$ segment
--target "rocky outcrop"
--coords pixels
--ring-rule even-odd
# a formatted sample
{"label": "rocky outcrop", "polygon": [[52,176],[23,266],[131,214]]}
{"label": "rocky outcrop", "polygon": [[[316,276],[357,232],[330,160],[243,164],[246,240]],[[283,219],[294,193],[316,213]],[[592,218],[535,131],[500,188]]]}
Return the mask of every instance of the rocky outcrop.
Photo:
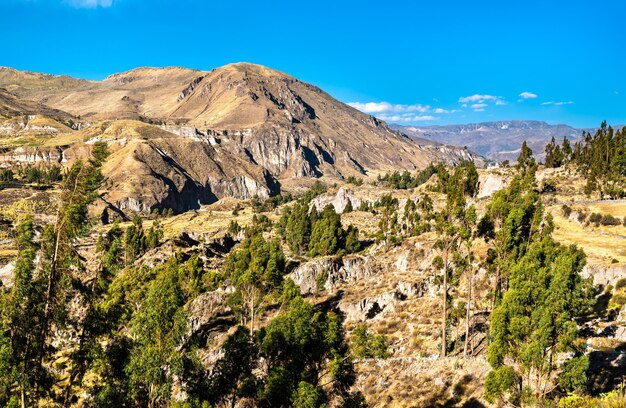
{"label": "rocky outcrop", "polygon": [[498,174],[494,173],[484,173],[479,175],[479,190],[476,198],[481,198],[490,196],[494,193],[506,187],[506,183],[504,177]]}
{"label": "rocky outcrop", "polygon": [[187,314],[188,330],[183,343],[188,341],[193,338],[197,339],[206,344],[212,335],[226,333],[230,327],[236,324],[236,319],[231,309],[226,305],[226,297],[232,292],[233,288],[229,288],[222,290],[218,290],[204,293],[195,298],[187,307]]}
{"label": "rocky outcrop", "polygon": [[409,299],[418,297],[423,297],[429,294],[432,283],[428,280],[423,281],[411,283],[407,282],[398,282],[395,290],[387,292],[371,297],[366,297],[357,302],[352,303],[343,301],[339,302],[339,308],[347,321],[363,321],[376,318],[382,318],[385,314],[393,312],[398,304]]}
{"label": "rocky outcrop", "polygon": [[63,150],[59,147],[18,147],[14,149],[5,149],[4,151],[0,151],[0,164],[4,163],[8,164],[15,163],[21,163],[28,164],[41,163],[50,164],[61,163],[63,159]]}
{"label": "rocky outcrop", "polygon": [[594,285],[600,285],[605,286],[609,284],[615,285],[618,280],[626,277],[626,265],[617,265],[609,266],[588,264],[582,269],[581,275],[586,278],[591,277]]}
{"label": "rocky outcrop", "polygon": [[329,257],[313,260],[305,263],[296,268],[289,276],[300,288],[302,294],[311,294],[323,289],[326,290],[334,290],[345,284],[353,283],[379,272],[379,268],[375,266],[372,258],[364,256],[353,255],[341,258]]}
{"label": "rocky outcrop", "polygon": [[312,201],[312,205],[314,205],[317,211],[320,211],[328,205],[332,205],[337,213],[343,213],[349,202],[353,209],[358,209],[362,202],[360,198],[354,196],[350,190],[347,190],[342,187],[338,190],[336,195],[333,197],[329,197],[325,195],[317,197]]}

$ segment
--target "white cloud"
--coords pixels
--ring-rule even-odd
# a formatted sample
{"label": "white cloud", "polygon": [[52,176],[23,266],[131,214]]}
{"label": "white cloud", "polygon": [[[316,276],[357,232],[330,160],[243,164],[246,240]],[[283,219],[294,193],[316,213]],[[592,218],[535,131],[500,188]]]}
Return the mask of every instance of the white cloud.
{"label": "white cloud", "polygon": [[65,3],[77,8],[95,8],[99,7],[106,8],[113,6],[113,0],[65,0]]}
{"label": "white cloud", "polygon": [[468,96],[458,98],[458,102],[462,104],[461,106],[465,108],[469,105],[476,112],[484,112],[486,107],[490,104],[494,104],[498,106],[505,105],[507,104],[503,97],[499,96],[492,95],[486,94],[476,94]]}
{"label": "white cloud", "polygon": [[551,105],[555,106],[570,105],[576,103],[573,101],[557,101],[559,102],[551,101],[547,101],[549,102],[544,102],[540,105]]}
{"label": "white cloud", "polygon": [[495,102],[503,100],[503,98],[499,96],[490,95],[486,94],[475,94],[473,95],[464,97],[460,97],[458,101],[460,103],[474,103]]}
{"label": "white cloud", "polygon": [[534,93],[526,91],[525,91],[519,94],[519,96],[520,98],[525,99],[534,99],[538,97],[538,95]]}
{"label": "white cloud", "polygon": [[430,107],[429,105],[414,104],[412,105],[392,104],[388,102],[369,102],[365,103],[355,102],[350,102],[349,105],[363,112],[371,114],[390,113],[401,113],[414,112],[425,113],[429,111]]}
{"label": "white cloud", "polygon": [[387,122],[393,122],[402,123],[413,122],[434,121],[439,118],[431,115],[421,115],[403,114],[387,115],[383,114],[376,117]]}
{"label": "white cloud", "polygon": [[483,112],[485,111],[485,107],[487,107],[487,104],[483,103],[475,103],[477,104],[472,104],[471,107],[475,112]]}

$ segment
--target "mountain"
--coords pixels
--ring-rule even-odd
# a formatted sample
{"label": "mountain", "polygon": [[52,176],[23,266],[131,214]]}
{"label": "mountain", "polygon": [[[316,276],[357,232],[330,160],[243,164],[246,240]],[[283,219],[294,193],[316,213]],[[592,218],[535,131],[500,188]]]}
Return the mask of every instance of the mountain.
{"label": "mountain", "polygon": [[546,145],[553,137],[558,140],[562,140],[564,136],[571,140],[576,140],[580,138],[583,130],[588,129],[577,129],[567,125],[553,125],[540,121],[527,121],[514,120],[508,121],[489,122],[459,125],[430,126],[426,127],[391,125],[392,129],[398,130],[412,137],[437,141],[443,143],[464,146],[491,160],[513,160],[517,158],[522,143],[526,141],[537,157],[541,159],[545,156],[544,150]]}
{"label": "mountain", "polygon": [[281,72],[258,65],[238,62],[206,72],[178,67],[160,68],[140,68],[110,76],[100,82],[19,71],[9,68],[0,68],[0,85],[19,98],[62,111],[77,118],[81,130],[52,138],[43,144],[64,149],[60,157],[70,161],[87,153],[92,142],[105,140],[113,153],[104,168],[106,178],[104,199],[119,210],[146,211],[166,207],[182,211],[228,196],[246,199],[256,195],[267,196],[279,192],[281,183],[303,178],[318,177],[343,178],[350,175],[371,176],[393,170],[418,170],[433,162],[455,163],[464,160],[480,159],[467,150],[428,141],[416,142],[403,134],[392,130],[383,122],[336,100],[320,89]]}

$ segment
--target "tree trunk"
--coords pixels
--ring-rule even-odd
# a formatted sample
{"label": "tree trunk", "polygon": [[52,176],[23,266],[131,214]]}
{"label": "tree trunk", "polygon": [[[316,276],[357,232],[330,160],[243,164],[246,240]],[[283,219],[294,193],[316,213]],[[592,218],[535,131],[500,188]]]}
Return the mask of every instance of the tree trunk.
{"label": "tree trunk", "polygon": [[446,248],[444,255],[444,269],[443,292],[443,302],[442,325],[442,357],[446,358],[447,352],[447,297],[447,292],[448,270],[448,251]]}
{"label": "tree trunk", "polygon": [[470,335],[470,312],[472,295],[472,291],[473,271],[471,265],[469,271],[468,284],[468,288],[466,310],[465,335],[464,350],[464,357],[467,357],[468,353],[468,347]]}
{"label": "tree trunk", "polygon": [[253,333],[254,333],[254,320],[255,316],[254,303],[254,296],[251,297],[250,305],[251,319],[250,332]]}

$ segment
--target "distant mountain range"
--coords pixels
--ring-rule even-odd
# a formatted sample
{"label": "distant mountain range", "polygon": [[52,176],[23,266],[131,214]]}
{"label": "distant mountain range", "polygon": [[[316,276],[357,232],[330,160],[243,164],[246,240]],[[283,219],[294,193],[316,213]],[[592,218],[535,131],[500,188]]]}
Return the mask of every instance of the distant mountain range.
{"label": "distant mountain range", "polygon": [[538,159],[542,159],[545,155],[545,146],[553,137],[558,140],[562,140],[564,136],[571,140],[578,140],[581,136],[583,131],[593,131],[589,129],[579,129],[564,124],[552,125],[542,121],[511,120],[470,124],[418,127],[420,126],[403,126],[395,124],[389,125],[393,129],[398,130],[415,139],[426,139],[442,143],[463,146],[491,160],[513,160],[517,158],[522,143],[526,141]]}

